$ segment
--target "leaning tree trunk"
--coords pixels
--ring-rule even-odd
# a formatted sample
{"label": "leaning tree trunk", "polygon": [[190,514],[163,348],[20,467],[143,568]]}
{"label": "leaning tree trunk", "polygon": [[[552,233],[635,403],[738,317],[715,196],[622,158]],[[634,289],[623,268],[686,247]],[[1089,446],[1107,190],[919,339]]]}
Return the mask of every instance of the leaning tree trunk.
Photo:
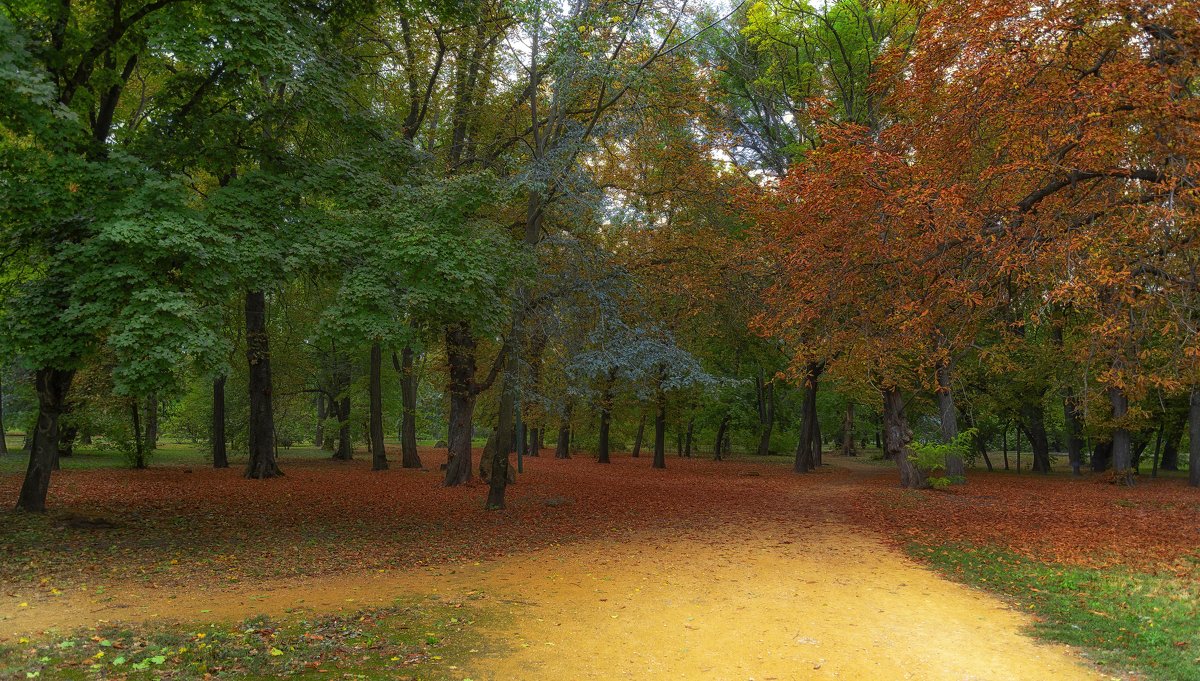
{"label": "leaning tree trunk", "polygon": [[369,436],[372,459],[372,470],[387,470],[388,466],[384,438],[382,394],[382,347],[378,341],[373,343],[370,350],[369,385]]}
{"label": "leaning tree trunk", "polygon": [[910,453],[908,446],[912,438],[912,432],[907,419],[901,394],[897,388],[889,388],[882,391],[883,403],[883,441],[885,454],[896,462],[901,481],[901,486],[912,489],[924,488],[929,486],[924,473],[918,469],[909,457]]}
{"label": "leaning tree trunk", "polygon": [[75,371],[44,368],[35,373],[35,390],[38,401],[38,416],[29,450],[30,458],[25,477],[18,497],[16,509],[33,512],[44,512],[51,474],[57,458],[59,419],[65,408],[66,399]]}
{"label": "leaning tree trunk", "polygon": [[[936,369],[938,386],[937,399],[939,413],[941,437],[943,443],[950,444],[957,438],[959,432],[954,394],[952,388],[951,376],[952,368],[949,362],[941,362]],[[963,459],[956,454],[947,454],[944,459],[945,473],[947,477],[956,482],[965,481],[965,465]]]}
{"label": "leaning tree trunk", "polygon": [[854,436],[854,403],[848,401],[843,415],[842,432],[842,456],[848,457],[852,457],[857,455]]}
{"label": "leaning tree trunk", "polygon": [[713,459],[717,461],[722,460],[722,450],[723,444],[731,418],[727,413],[719,423],[715,440],[714,453]]}
{"label": "leaning tree trunk", "polygon": [[224,392],[227,377],[222,374],[213,379],[213,393],[211,435],[210,439],[212,450],[213,468],[229,468],[226,437],[225,396]]}
{"label": "leaning tree trunk", "polygon": [[1189,485],[1193,487],[1200,487],[1200,390],[1193,389],[1190,396],[1189,417]]}
{"label": "leaning tree trunk", "polygon": [[655,417],[655,438],[652,468],[661,469],[666,469],[665,448],[666,426],[666,397],[660,392],[657,398],[657,405]]}
{"label": "leaning tree trunk", "polygon": [[634,443],[631,453],[632,458],[639,458],[644,435],[646,416],[644,413],[640,417],[637,431],[636,431]]}
{"label": "leaning tree trunk", "polygon": [[[416,430],[417,394],[417,377],[414,368],[414,353],[411,347],[405,347],[401,352],[401,360],[398,367],[401,378],[401,391],[403,412],[401,421],[400,436],[403,468],[421,468],[422,466],[417,447]],[[396,365],[396,356],[393,352],[393,364]]]}
{"label": "leaning tree trunk", "polygon": [[1108,395],[1113,414],[1113,418],[1118,424],[1112,434],[1112,463],[1114,478],[1114,482],[1128,486],[1133,484],[1131,435],[1122,422],[1128,411],[1128,396],[1119,388],[1111,386],[1108,390]]}

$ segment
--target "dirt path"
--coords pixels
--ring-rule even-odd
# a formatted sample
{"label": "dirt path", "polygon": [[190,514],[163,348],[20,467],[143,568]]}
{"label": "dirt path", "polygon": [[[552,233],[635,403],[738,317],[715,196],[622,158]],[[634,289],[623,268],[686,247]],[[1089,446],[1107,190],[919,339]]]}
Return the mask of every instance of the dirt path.
{"label": "dirt path", "polygon": [[[24,607],[0,596],[0,632],[7,635],[55,627],[63,630],[104,621],[193,620],[221,621],[262,613],[353,610],[401,597],[432,593],[454,598],[478,589],[492,595],[491,604],[513,611],[509,630],[487,634],[514,646],[504,653],[464,663],[472,680],[650,679],[757,680],[777,679],[1068,680],[1102,678],[1068,648],[1038,644],[1020,632],[1029,619],[995,599],[940,578],[861,531],[830,515],[786,525],[770,523],[671,537],[656,536],[652,529],[628,541],[591,541],[480,563],[275,584],[252,591],[220,585],[179,593],[120,588],[63,594],[55,604]],[[796,499],[800,508],[825,508],[822,497],[838,494],[838,484]]]}

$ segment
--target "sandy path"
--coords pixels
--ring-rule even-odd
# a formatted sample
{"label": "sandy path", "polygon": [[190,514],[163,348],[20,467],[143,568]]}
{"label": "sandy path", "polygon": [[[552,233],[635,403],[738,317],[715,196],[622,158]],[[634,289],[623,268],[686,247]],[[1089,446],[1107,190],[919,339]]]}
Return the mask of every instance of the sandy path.
{"label": "sandy path", "polygon": [[[766,680],[771,679],[1071,680],[1105,678],[1083,664],[1070,648],[1038,644],[1020,632],[1030,620],[994,598],[942,579],[861,531],[831,516],[784,526],[769,523],[666,538],[648,532],[626,541],[592,541],[479,563],[274,584],[252,590],[218,584],[184,593],[111,586],[102,595],[82,591],[21,608],[11,596],[0,596],[0,634],[9,636],[54,627],[62,630],[109,621],[222,621],[263,613],[352,610],[404,596],[436,594],[457,598],[479,589],[492,596],[484,602],[513,612],[508,630],[488,633],[489,639],[511,642],[511,651],[462,663],[475,681],[610,679]],[[817,495],[838,493],[836,484]],[[803,501],[820,509],[820,498]]]}

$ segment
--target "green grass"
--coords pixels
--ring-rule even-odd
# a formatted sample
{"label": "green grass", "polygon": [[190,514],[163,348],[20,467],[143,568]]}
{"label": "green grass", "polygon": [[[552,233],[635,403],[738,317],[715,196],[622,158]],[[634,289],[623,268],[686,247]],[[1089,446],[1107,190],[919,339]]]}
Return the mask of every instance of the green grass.
{"label": "green grass", "polygon": [[1123,568],[1094,569],[1038,562],[1001,549],[960,544],[933,546],[913,545],[910,552],[951,576],[970,585],[1007,596],[1039,619],[1032,633],[1041,638],[1085,648],[1090,658],[1115,674],[1125,670],[1137,670],[1152,679],[1167,681],[1199,681],[1200,673],[1200,585],[1191,578],[1140,573]]}
{"label": "green grass", "polygon": [[0,646],[0,678],[82,680],[120,678],[136,681],[166,678],[179,679],[232,678],[249,680],[350,678],[372,680],[422,679],[463,681],[468,676],[459,666],[482,651],[482,625],[494,625],[496,618],[475,603],[444,602],[433,597],[420,601],[400,601],[389,607],[313,619],[273,620],[261,615],[235,625],[213,624],[204,626],[158,625],[135,628],[111,627]]}

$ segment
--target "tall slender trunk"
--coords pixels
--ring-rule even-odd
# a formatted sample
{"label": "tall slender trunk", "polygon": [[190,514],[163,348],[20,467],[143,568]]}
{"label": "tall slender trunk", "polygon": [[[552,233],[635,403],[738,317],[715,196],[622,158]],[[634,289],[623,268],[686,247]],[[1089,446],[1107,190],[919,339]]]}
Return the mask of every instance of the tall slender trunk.
{"label": "tall slender trunk", "polygon": [[806,473],[816,468],[817,459],[813,449],[820,450],[819,442],[814,449],[814,442],[818,437],[817,411],[816,404],[819,376],[823,369],[824,362],[809,362],[806,368],[804,383],[804,396],[802,411],[801,431],[795,455],[793,470],[797,473]]}
{"label": "tall slender trunk", "polygon": [[693,416],[688,422],[685,438],[684,453],[684,458],[690,458],[692,455],[692,449],[695,419]]}
{"label": "tall slender trunk", "polygon": [[[336,428],[325,427],[323,430],[323,440],[321,444],[322,449],[331,453],[335,451],[337,447]],[[325,407],[326,419],[333,417],[336,421],[339,409],[338,404],[329,394],[321,393],[320,398],[324,401]]]}
{"label": "tall slender trunk", "polygon": [[654,454],[652,464],[652,468],[661,469],[666,469],[665,448],[666,426],[666,397],[660,390],[656,402]]}
{"label": "tall slender trunk", "polygon": [[1200,389],[1193,388],[1190,395],[1188,417],[1189,429],[1189,485],[1193,487],[1200,487]]}
{"label": "tall slender trunk", "polygon": [[369,436],[372,459],[372,470],[387,470],[388,466],[384,438],[382,394],[382,346],[377,340],[371,347],[369,365]]}
{"label": "tall slender trunk", "polygon": [[135,397],[130,402],[131,423],[134,448],[134,469],[145,469],[146,465],[145,454],[143,446],[143,438],[142,427],[140,421],[140,407]]}
{"label": "tall slender trunk", "polygon": [[883,404],[883,432],[884,448],[886,455],[896,463],[900,476],[901,486],[912,489],[929,487],[923,472],[918,469],[909,457],[910,451],[908,446],[912,438],[912,432],[907,419],[901,394],[895,387],[882,390]]}
{"label": "tall slender trunk", "polygon": [[211,443],[214,468],[229,468],[226,437],[225,396],[226,375],[222,374],[213,379],[213,393],[211,435],[210,441]]}
{"label": "tall slender trunk", "polygon": [[1007,436],[1009,424],[1005,422],[1002,434],[1002,447],[1004,466],[1004,470],[1010,470],[1009,452]]}
{"label": "tall slender trunk", "polygon": [[475,354],[476,342],[469,326],[465,321],[447,326],[446,341],[449,375],[449,387],[450,407],[447,444],[448,454],[444,483],[447,487],[463,484],[471,480],[473,414],[476,400],[474,385],[476,366]]}
{"label": "tall slender trunk", "polygon": [[490,454],[491,458],[489,486],[486,508],[493,510],[505,509],[505,494],[510,472],[510,453],[515,450],[517,444],[514,440],[520,416],[517,403],[521,344],[520,333],[523,323],[522,303],[523,295],[519,294],[513,304],[513,322],[507,342],[509,348],[505,360],[504,377],[499,400],[496,434],[496,446]]}
{"label": "tall slender trunk", "polygon": [[[942,362],[937,366],[936,375],[938,387],[937,399],[940,423],[941,439],[944,444],[950,444],[957,438],[959,431],[955,401],[951,379],[952,367],[949,362]],[[965,481],[965,465],[963,459],[956,454],[951,453],[946,455],[944,459],[945,473],[947,477],[956,482]]]}
{"label": "tall slender trunk", "polygon": [[852,457],[857,455],[854,436],[855,423],[854,418],[854,403],[848,401],[844,410],[842,428],[842,456],[848,457]]}
{"label": "tall slender trunk", "polygon": [[403,468],[421,468],[422,466],[417,447],[416,430],[417,394],[417,377],[414,368],[414,353],[411,347],[406,346],[400,353],[401,360],[397,365],[395,352],[393,355],[393,362],[400,374],[402,405],[403,410],[399,435],[401,443]]}
{"label": "tall slender trunk", "polygon": [[761,377],[755,377],[758,385],[758,392],[760,431],[760,437],[757,452],[757,456],[766,456],[770,454],[770,443],[772,435],[775,417],[774,383],[764,381]]}
{"label": "tall slender trunk", "polygon": [[1159,460],[1161,452],[1161,448],[1165,426],[1165,422],[1159,424],[1152,457],[1152,472],[1151,476],[1156,478],[1159,470]]}
{"label": "tall slender trunk", "polygon": [[1114,481],[1120,484],[1128,486],[1133,484],[1131,439],[1129,431],[1122,422],[1128,411],[1128,396],[1119,388],[1111,386],[1108,390],[1108,395],[1114,421],[1118,423],[1112,434],[1112,464],[1114,472]]}
{"label": "tall slender trunk", "polygon": [[634,443],[631,453],[632,458],[638,458],[640,455],[640,450],[642,445],[646,420],[646,415],[643,413],[640,417],[637,431],[636,431]]}
{"label": "tall slender trunk", "polygon": [[315,402],[317,419],[314,437],[314,443],[318,448],[323,446],[325,440],[324,427],[324,423],[327,417],[326,408],[326,399],[323,393],[317,393],[315,397]]}
{"label": "tall slender trunk", "polygon": [[718,461],[722,460],[722,450],[728,427],[731,417],[727,414],[725,414],[719,424],[715,440],[713,459]]}
{"label": "tall slender trunk", "polygon": [[271,478],[282,474],[276,463],[272,398],[272,383],[266,315],[265,294],[261,291],[248,291],[245,298],[245,313],[247,337],[247,358],[249,366],[249,410],[248,435],[249,458],[244,477],[255,479]]}
{"label": "tall slender trunk", "polygon": [[814,394],[811,406],[812,412],[810,416],[812,424],[812,459],[814,468],[820,468],[823,464],[823,440],[817,410],[816,386],[814,389]]}
{"label": "tall slender trunk", "polygon": [[[7,446],[6,437],[7,432],[4,420],[4,393],[3,389],[2,376],[0,376],[0,455],[7,455],[9,451]],[[3,371],[3,366],[0,366],[0,375]]]}
{"label": "tall slender trunk", "polygon": [[1080,476],[1084,443],[1082,436],[1082,427],[1077,404],[1072,390],[1068,387],[1064,392],[1063,402],[1064,422],[1067,440],[1068,460],[1074,476]]}
{"label": "tall slender trunk", "polygon": [[353,447],[350,427],[351,403],[350,392],[351,384],[350,359],[337,354],[335,349],[334,356],[334,380],[339,398],[334,402],[338,425],[338,433],[337,446],[332,457],[335,460],[348,461],[353,459]]}
{"label": "tall slender trunk", "polygon": [[156,393],[152,393],[146,399],[145,410],[146,414],[145,423],[145,445],[147,450],[150,451],[157,449],[159,425],[158,413],[159,409],[159,402]]}
{"label": "tall slender trunk", "polygon": [[57,458],[59,418],[65,407],[66,400],[75,371],[44,368],[35,372],[35,391],[38,401],[38,413],[35,428],[29,450],[30,460],[17,502],[16,509],[32,512],[44,512],[52,469]]}
{"label": "tall slender trunk", "polygon": [[572,407],[569,401],[565,406],[560,420],[556,444],[555,459],[566,459],[570,458],[570,434],[571,436],[570,422]]}
{"label": "tall slender trunk", "polygon": [[610,464],[610,439],[611,413],[613,397],[612,390],[617,371],[614,367],[606,377],[599,403],[600,413],[598,453],[598,463]]}

